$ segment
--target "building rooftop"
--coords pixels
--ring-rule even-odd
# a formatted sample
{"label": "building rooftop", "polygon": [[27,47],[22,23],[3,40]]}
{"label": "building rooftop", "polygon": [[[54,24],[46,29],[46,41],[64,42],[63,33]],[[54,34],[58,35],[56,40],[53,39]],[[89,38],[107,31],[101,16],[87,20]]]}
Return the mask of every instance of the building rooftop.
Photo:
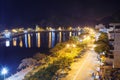
{"label": "building rooftop", "polygon": [[113,26],[120,26],[120,23],[111,23],[108,25]]}

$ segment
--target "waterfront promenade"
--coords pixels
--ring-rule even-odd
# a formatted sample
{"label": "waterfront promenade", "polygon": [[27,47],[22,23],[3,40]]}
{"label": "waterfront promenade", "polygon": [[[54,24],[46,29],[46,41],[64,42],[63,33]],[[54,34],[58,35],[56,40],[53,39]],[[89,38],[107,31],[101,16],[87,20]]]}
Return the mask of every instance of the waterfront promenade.
{"label": "waterfront promenade", "polygon": [[19,72],[15,73],[16,74],[9,76],[11,77],[9,77],[4,80],[23,80],[26,74],[30,72],[33,68],[32,67],[28,67],[24,69]]}

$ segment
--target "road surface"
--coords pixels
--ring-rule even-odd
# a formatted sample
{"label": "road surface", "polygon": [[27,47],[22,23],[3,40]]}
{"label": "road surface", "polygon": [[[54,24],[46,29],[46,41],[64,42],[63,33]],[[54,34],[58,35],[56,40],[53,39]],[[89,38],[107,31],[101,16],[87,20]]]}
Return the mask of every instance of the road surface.
{"label": "road surface", "polygon": [[98,59],[97,58],[97,54],[92,50],[88,50],[90,51],[86,51],[84,56],[81,58],[76,62],[72,64],[71,69],[72,69],[66,77],[61,79],[62,80],[94,80],[92,77],[92,75],[93,71],[96,75],[97,74],[97,70],[99,66]]}

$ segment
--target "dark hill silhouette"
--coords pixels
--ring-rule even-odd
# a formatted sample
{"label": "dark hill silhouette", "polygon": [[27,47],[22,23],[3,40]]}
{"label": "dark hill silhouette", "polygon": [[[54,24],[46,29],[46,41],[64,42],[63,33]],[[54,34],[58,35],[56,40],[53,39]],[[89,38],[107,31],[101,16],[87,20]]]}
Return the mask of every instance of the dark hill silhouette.
{"label": "dark hill silhouette", "polygon": [[110,16],[107,16],[103,18],[99,21],[97,22],[100,23],[106,24],[113,23],[120,23],[120,10],[114,13]]}

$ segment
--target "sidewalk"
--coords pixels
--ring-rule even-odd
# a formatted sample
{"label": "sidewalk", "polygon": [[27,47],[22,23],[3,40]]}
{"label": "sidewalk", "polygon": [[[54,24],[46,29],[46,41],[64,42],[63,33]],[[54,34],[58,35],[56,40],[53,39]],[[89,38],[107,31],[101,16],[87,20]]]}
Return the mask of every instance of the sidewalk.
{"label": "sidewalk", "polygon": [[24,76],[33,69],[32,67],[28,67],[24,69],[19,72],[18,72],[15,74],[5,79],[6,80],[20,80],[24,79]]}

